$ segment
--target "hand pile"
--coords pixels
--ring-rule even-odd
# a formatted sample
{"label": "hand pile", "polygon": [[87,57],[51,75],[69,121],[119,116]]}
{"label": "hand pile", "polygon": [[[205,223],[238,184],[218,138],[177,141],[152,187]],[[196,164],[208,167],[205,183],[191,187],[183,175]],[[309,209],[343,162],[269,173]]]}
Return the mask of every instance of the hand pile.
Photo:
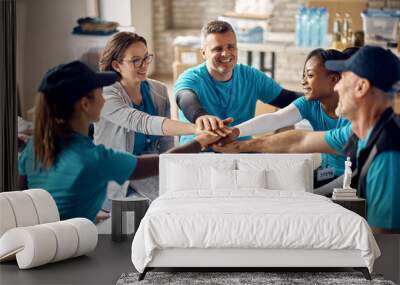
{"label": "hand pile", "polygon": [[214,148],[220,148],[227,144],[235,141],[239,134],[239,130],[236,128],[231,128],[227,126],[233,122],[233,118],[227,118],[222,120],[215,116],[205,115],[198,118],[195,123],[196,127],[196,132],[197,136],[196,139],[202,146],[204,150],[210,147]]}

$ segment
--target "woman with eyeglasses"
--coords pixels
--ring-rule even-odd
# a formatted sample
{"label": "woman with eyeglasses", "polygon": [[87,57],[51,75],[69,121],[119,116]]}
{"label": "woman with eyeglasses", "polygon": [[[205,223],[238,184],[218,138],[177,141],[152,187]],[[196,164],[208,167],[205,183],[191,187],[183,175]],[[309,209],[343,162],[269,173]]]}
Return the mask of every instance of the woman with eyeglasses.
{"label": "woman with eyeglasses", "polygon": [[[166,86],[160,82],[147,77],[148,67],[154,56],[148,52],[146,39],[137,34],[129,32],[119,32],[113,36],[107,44],[102,53],[99,66],[101,71],[115,71],[118,75],[118,81],[112,85],[104,88],[103,92],[105,102],[100,121],[94,125],[94,143],[102,144],[112,148],[126,151],[138,155],[152,153],[161,153],[173,147],[173,136],[188,134],[199,133],[201,129],[192,124],[169,119],[170,115],[170,105]],[[150,179],[131,182],[132,188],[152,200],[158,196],[158,177]],[[224,136],[229,130],[223,128],[216,131],[219,135]],[[107,210],[109,206],[104,205]]]}

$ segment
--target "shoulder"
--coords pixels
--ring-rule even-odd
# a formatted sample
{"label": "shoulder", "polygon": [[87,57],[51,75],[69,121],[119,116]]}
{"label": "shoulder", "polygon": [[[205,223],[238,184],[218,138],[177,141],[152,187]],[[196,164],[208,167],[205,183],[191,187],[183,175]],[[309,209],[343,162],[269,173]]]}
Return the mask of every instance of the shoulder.
{"label": "shoulder", "polygon": [[242,77],[249,78],[254,78],[266,80],[274,80],[271,78],[263,72],[256,68],[243,64],[236,64],[235,68],[235,72]]}
{"label": "shoulder", "polygon": [[[87,148],[91,150],[91,155],[92,155],[91,159],[95,159],[100,163],[110,163],[114,160],[120,157],[136,158],[133,154],[121,150],[117,150],[112,148],[107,147],[101,144],[96,145],[94,144],[89,144],[91,143],[87,144],[90,146]],[[87,155],[90,156],[90,154]]]}
{"label": "shoulder", "polygon": [[400,177],[397,173],[400,166],[400,151],[392,150],[387,150],[389,151],[384,151],[378,154],[374,159],[368,172],[369,178],[376,176],[378,176],[386,180],[387,178],[395,179],[400,182]]}
{"label": "shoulder", "polygon": [[123,92],[124,92],[122,85],[118,82],[115,82],[115,83],[109,86],[107,86],[103,87],[103,95],[107,97],[108,96],[123,96]]}
{"label": "shoulder", "polygon": [[326,143],[336,150],[338,151],[342,151],[344,147],[347,143],[351,135],[352,131],[351,124],[335,129],[331,129],[331,130],[325,132],[325,139]]}
{"label": "shoulder", "polygon": [[202,64],[190,68],[186,70],[181,74],[177,80],[177,82],[184,80],[193,79],[203,78],[207,76],[208,73],[207,68],[205,63],[202,63]]}
{"label": "shoulder", "polygon": [[163,82],[156,80],[148,78],[146,81],[147,81],[151,89],[152,87],[154,90],[158,90],[162,91],[167,90],[167,86]]}
{"label": "shoulder", "polygon": [[293,103],[296,107],[299,106],[304,106],[310,104],[311,106],[310,101],[306,100],[307,99],[303,96],[300,97],[293,101]]}
{"label": "shoulder", "polygon": [[303,118],[306,117],[308,117],[310,112],[310,109],[314,107],[313,103],[315,102],[307,100],[304,96],[302,96],[293,101],[293,104],[298,110],[301,114]]}
{"label": "shoulder", "polygon": [[203,88],[209,84],[209,77],[206,65],[203,62],[202,64],[188,69],[181,74],[178,78],[175,83],[174,90],[175,93],[181,90],[188,89],[193,91],[198,94]]}
{"label": "shoulder", "polygon": [[147,79],[148,85],[149,83],[150,93],[154,99],[152,100],[158,100],[167,101],[168,99],[168,91],[167,86],[163,83],[159,81],[152,79]]}

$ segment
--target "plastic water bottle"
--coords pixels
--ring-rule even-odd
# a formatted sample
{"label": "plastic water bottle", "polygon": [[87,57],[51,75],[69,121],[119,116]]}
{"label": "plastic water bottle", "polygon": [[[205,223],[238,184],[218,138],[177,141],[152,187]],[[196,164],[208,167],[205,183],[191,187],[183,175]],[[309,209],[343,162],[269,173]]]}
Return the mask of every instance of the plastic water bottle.
{"label": "plastic water bottle", "polygon": [[302,32],[302,46],[305,47],[309,46],[310,44],[310,25],[309,21],[310,17],[310,10],[308,9],[306,9],[301,18]]}
{"label": "plastic water bottle", "polygon": [[310,46],[314,47],[318,47],[320,43],[320,28],[319,23],[320,25],[320,20],[319,9],[315,8],[311,8],[310,10],[310,14],[309,25],[310,26],[309,31],[309,38]]}
{"label": "plastic water bottle", "polygon": [[307,13],[306,12],[306,8],[302,5],[298,10],[297,14],[296,15],[296,46],[302,46],[303,44],[303,27],[302,20],[303,14]]}
{"label": "plastic water bottle", "polygon": [[320,16],[319,19],[320,41],[319,45],[322,47],[327,47],[327,42],[328,24],[328,16],[329,16],[326,8],[320,8],[319,11]]}

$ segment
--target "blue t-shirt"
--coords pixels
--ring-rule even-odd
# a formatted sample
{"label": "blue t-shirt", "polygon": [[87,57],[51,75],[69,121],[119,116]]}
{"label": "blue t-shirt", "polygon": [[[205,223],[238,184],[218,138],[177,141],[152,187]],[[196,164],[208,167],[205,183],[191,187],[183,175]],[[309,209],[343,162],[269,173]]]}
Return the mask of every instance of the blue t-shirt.
{"label": "blue t-shirt", "polygon": [[[142,97],[142,101],[140,105],[132,104],[132,107],[143,112],[145,112],[153,116],[157,115],[152,99],[150,95],[150,89],[149,85],[147,81],[143,81],[140,86],[140,90]],[[149,146],[154,141],[158,139],[158,136],[143,134],[144,133],[135,132],[134,146],[133,153],[135,155],[139,155],[146,151]]]}
{"label": "blue t-shirt", "polygon": [[[295,100],[293,103],[300,113],[303,119],[307,119],[315,131],[325,131],[342,127],[351,123],[348,120],[342,117],[335,119],[330,117],[325,111],[320,101],[314,100],[307,100],[304,96]],[[341,155],[331,154],[321,154],[322,161],[321,166],[323,168],[334,167],[334,173],[337,177],[344,173],[344,161],[346,160],[345,156]]]}
{"label": "blue t-shirt", "polygon": [[57,205],[62,220],[77,217],[84,217],[94,221],[97,213],[101,208],[102,204],[106,197],[106,192],[108,181],[114,181],[121,184],[127,180],[133,172],[137,163],[137,158],[132,154],[107,148],[102,145],[95,145],[91,139],[80,134],[76,134],[70,143],[63,147],[54,165],[48,169],[44,170],[40,169],[34,169],[34,162],[33,145],[32,141],[29,142],[19,158],[19,175],[27,177],[29,188],[42,188],[48,191],[54,199]]}
{"label": "blue t-shirt", "polygon": [[[395,230],[400,230],[400,177],[398,174],[400,167],[400,151],[384,151],[376,156],[372,162],[367,174],[365,192],[367,203],[367,218],[369,226]],[[342,128],[329,131],[325,134],[325,140],[328,145],[334,149],[341,152],[346,144],[351,134],[351,124]],[[357,155],[367,144],[370,132],[367,137],[358,141],[357,150]]]}
{"label": "blue t-shirt", "polygon": [[[205,63],[185,71],[179,78],[175,84],[175,93],[181,90],[191,90],[196,94],[202,106],[208,114],[216,116],[222,119],[229,117],[234,119],[233,125],[237,125],[254,117],[257,99],[265,103],[270,103],[279,95],[282,89],[275,81],[260,71],[247,65],[237,64],[233,71],[232,78],[227,81],[216,81],[208,72],[206,64]],[[192,136],[181,136],[181,143],[187,142],[194,138],[193,134]],[[179,117],[181,121],[189,122],[181,110],[179,113]]]}

